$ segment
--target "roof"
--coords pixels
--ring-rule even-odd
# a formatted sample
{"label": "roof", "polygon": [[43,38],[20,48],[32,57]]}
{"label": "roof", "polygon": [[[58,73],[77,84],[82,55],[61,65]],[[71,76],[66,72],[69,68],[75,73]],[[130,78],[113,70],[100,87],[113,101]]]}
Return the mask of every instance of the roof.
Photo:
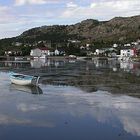
{"label": "roof", "polygon": [[48,50],[48,48],[44,47],[38,49],[42,50]]}

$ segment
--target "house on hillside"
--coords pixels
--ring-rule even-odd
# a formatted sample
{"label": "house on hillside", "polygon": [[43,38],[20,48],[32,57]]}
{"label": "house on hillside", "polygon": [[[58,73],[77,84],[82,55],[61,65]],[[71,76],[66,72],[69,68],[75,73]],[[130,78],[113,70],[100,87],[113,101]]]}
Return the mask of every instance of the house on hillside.
{"label": "house on hillside", "polygon": [[22,55],[22,51],[18,50],[7,50],[6,52],[5,50],[5,55],[8,56],[21,56]]}
{"label": "house on hillside", "polygon": [[114,45],[111,47],[116,48],[118,47],[118,44],[112,44]]}
{"label": "house on hillside", "polygon": [[54,52],[55,56],[56,56],[60,55],[60,51],[57,49],[56,48]]}
{"label": "house on hillside", "polygon": [[30,56],[36,57],[40,57],[41,55],[41,50],[38,48],[34,49],[32,49],[30,53]]}
{"label": "house on hillside", "polygon": [[100,55],[104,54],[105,50],[103,49],[96,49],[94,53],[94,55]]}
{"label": "house on hillside", "polygon": [[50,56],[50,50],[46,47],[41,47],[43,48],[38,48],[41,50],[41,54],[45,54],[44,55]]}
{"label": "house on hillside", "polygon": [[133,49],[124,49],[120,50],[120,56],[123,57],[132,57],[137,55],[137,49],[135,48],[131,48]]}
{"label": "house on hillside", "polygon": [[50,50],[48,48],[44,47],[42,48],[40,48],[32,49],[30,53],[30,56],[36,57],[40,57],[44,55],[46,56],[50,56]]}
{"label": "house on hillside", "polygon": [[125,44],[124,43],[124,47],[130,47],[132,45],[129,43]]}
{"label": "house on hillside", "polygon": [[104,48],[100,49],[96,49],[94,53],[94,55],[100,55],[104,56],[115,57],[117,54],[117,50],[114,48]]}

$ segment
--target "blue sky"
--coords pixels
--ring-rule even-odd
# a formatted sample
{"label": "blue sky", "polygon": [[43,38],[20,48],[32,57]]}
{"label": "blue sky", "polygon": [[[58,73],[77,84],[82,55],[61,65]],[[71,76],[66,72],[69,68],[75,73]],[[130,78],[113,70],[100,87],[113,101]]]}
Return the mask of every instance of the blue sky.
{"label": "blue sky", "polygon": [[16,36],[20,34],[24,31],[31,28],[39,26],[47,25],[66,24],[73,24],[88,18],[96,19],[101,20],[108,20],[114,17],[119,16],[127,16],[140,15],[140,0],[0,0],[0,38],[3,38]]}

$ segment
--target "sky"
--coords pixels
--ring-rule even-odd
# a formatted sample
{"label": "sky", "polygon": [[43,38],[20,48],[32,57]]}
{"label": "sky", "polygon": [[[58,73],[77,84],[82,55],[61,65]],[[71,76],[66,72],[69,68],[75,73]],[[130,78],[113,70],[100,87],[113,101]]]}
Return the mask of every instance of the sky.
{"label": "sky", "polygon": [[120,16],[126,17],[129,16],[140,15],[140,0],[0,0],[0,38],[4,38],[17,36],[21,34],[23,32],[31,28],[40,26],[49,25],[65,25],[74,24],[83,20],[88,19],[97,19],[101,21],[105,20],[109,20],[112,18]]}

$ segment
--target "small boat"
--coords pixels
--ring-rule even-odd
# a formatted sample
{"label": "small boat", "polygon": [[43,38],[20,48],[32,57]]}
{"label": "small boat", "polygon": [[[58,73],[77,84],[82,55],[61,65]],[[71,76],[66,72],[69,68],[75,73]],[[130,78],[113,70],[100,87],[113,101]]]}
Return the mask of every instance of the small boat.
{"label": "small boat", "polygon": [[10,76],[11,83],[19,85],[28,86],[29,85],[33,85],[38,86],[39,78],[41,77],[37,76],[34,76],[26,75],[15,73],[11,73]]}

